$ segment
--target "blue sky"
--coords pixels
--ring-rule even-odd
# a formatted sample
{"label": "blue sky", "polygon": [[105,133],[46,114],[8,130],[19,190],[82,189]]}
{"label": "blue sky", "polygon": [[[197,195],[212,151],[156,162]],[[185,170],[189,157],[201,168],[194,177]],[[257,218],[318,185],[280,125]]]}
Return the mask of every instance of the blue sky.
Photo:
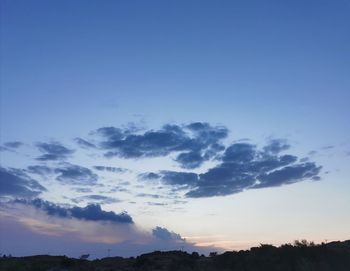
{"label": "blue sky", "polygon": [[[1,235],[9,224],[29,240],[37,240],[37,246],[29,247],[25,251],[15,246],[7,252],[20,255],[40,253],[40,247],[50,250],[59,240],[48,239],[58,235],[67,238],[75,231],[77,251],[113,244],[128,255],[159,248],[171,248],[186,245],[190,249],[241,249],[264,242],[277,244],[303,238],[317,241],[348,238],[350,202],[348,198],[350,145],[349,110],[350,21],[349,16],[350,2],[345,0],[296,1],[34,1],[4,0],[1,4],[1,131],[2,200],[17,207],[0,210],[5,218]],[[72,207],[81,208],[87,215],[92,209],[85,207],[91,203],[100,205],[99,218],[104,217],[106,211],[119,215],[125,210],[134,223],[119,223],[72,215]],[[257,170],[256,163],[279,161],[278,167]],[[188,173],[179,187],[179,179],[169,181],[169,172]],[[91,231],[76,233],[82,220],[91,223]],[[49,205],[66,210],[52,214],[45,207]],[[68,220],[71,226],[65,232],[56,229]],[[93,233],[99,231],[110,232],[100,240]],[[254,173],[241,166],[236,171],[237,162],[255,169]],[[274,143],[281,147],[277,152],[267,152]],[[227,168],[226,175],[209,175]],[[84,139],[94,147],[79,143],[76,138]],[[199,191],[201,196],[192,197],[190,191]],[[151,172],[158,178],[144,178]],[[13,233],[8,241],[15,240],[18,234]],[[41,205],[35,204],[35,197],[43,201]],[[20,218],[23,212],[29,215],[26,219]],[[283,169],[283,173],[270,174],[274,171]],[[11,179],[18,185],[10,188]],[[107,132],[103,127],[116,127]],[[51,245],[42,246],[43,239]],[[118,235],[131,238],[118,239]]]}

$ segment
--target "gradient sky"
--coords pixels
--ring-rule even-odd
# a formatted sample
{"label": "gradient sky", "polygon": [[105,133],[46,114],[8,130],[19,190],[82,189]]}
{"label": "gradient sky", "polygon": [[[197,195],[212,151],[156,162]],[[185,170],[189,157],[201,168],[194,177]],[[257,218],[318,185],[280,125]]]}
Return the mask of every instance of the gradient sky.
{"label": "gradient sky", "polygon": [[42,253],[63,254],[74,256],[89,252],[96,257],[106,256],[108,248],[113,255],[133,255],[157,249],[184,249],[204,252],[247,248],[262,243],[280,244],[302,238],[317,241],[350,239],[349,161],[350,157],[350,75],[350,0],[209,1],[205,0],[149,1],[46,1],[2,0],[1,5],[1,110],[0,118],[1,160],[0,254],[29,255]]}

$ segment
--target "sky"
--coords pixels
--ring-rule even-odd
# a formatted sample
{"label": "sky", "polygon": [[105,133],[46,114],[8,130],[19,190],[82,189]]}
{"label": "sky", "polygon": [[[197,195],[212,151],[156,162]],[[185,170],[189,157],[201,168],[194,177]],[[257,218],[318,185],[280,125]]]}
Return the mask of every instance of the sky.
{"label": "sky", "polygon": [[78,256],[89,252],[93,258],[111,255],[132,256],[155,250],[218,251],[246,249],[264,243],[277,245],[301,239],[318,242],[349,239],[350,235],[350,168],[350,106],[350,29],[350,2],[346,0],[244,0],[112,1],[60,0],[46,1],[2,0],[1,4],[0,183],[0,253],[19,256],[41,254]]}

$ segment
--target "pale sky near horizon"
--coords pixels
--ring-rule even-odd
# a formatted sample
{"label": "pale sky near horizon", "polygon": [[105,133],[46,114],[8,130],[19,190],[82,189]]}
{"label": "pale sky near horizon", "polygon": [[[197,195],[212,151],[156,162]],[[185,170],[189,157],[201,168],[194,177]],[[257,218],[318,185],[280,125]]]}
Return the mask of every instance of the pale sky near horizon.
{"label": "pale sky near horizon", "polygon": [[77,255],[83,252],[96,250],[95,256],[103,256],[108,246],[117,254],[125,256],[158,249],[183,249],[203,251],[241,249],[265,243],[279,244],[299,239],[319,241],[350,239],[350,206],[349,191],[350,129],[349,124],[350,76],[350,2],[345,0],[225,1],[192,0],[166,1],[44,1],[2,0],[1,5],[0,184],[1,213],[0,232],[0,253],[27,255],[46,253]]}

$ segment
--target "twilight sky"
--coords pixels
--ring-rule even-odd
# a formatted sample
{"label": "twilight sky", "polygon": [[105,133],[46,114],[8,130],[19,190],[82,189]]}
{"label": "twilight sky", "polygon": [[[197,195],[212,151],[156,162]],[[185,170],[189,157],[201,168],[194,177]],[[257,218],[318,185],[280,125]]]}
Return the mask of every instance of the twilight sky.
{"label": "twilight sky", "polygon": [[350,239],[350,167],[350,106],[350,0],[237,0],[119,1],[65,0],[43,1],[5,0],[1,2],[0,201],[0,252],[19,256],[45,253],[75,256],[88,252],[94,257],[113,255],[130,256],[153,250],[182,249],[201,252],[244,249],[262,243],[279,244],[303,238],[317,242]]}

